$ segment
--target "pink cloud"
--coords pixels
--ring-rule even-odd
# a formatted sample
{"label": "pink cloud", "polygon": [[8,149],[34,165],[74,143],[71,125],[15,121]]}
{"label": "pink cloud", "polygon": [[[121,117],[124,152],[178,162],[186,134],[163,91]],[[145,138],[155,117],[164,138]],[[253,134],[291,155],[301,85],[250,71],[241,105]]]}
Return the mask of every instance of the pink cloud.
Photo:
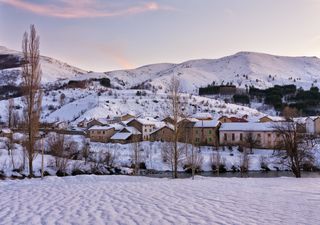
{"label": "pink cloud", "polygon": [[110,3],[103,2],[96,0],[58,0],[54,3],[39,4],[21,0],[0,0],[0,3],[6,4],[14,7],[40,15],[54,17],[71,19],[74,18],[86,18],[109,17],[131,15],[150,11],[165,10],[173,10],[169,7],[161,7],[158,3],[154,2],[144,2],[138,1],[133,5],[128,6],[120,5],[116,7]]}

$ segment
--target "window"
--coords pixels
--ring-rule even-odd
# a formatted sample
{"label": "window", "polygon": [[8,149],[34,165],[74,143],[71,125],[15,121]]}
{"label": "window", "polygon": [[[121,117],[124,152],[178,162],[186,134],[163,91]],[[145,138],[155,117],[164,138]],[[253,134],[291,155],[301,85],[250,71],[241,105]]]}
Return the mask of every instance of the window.
{"label": "window", "polygon": [[149,129],[149,132],[153,131],[151,130],[153,129]]}
{"label": "window", "polygon": [[147,129],[145,129],[145,132],[147,132]]}
{"label": "window", "polygon": [[268,135],[269,139],[271,136],[271,134],[269,132]]}
{"label": "window", "polygon": [[236,140],[235,139],[235,135],[236,134],[232,133],[232,141]]}
{"label": "window", "polygon": [[243,141],[243,135],[244,134],[240,133],[240,141]]}
{"label": "window", "polygon": [[212,134],[212,130],[208,130],[208,133],[211,134]]}
{"label": "window", "polygon": [[196,130],[195,133],[198,134],[198,130]]}
{"label": "window", "polygon": [[227,141],[227,134],[225,132],[224,136],[224,140]]}
{"label": "window", "polygon": [[208,139],[209,144],[210,143],[212,142],[212,138],[210,136]]}
{"label": "window", "polygon": [[200,141],[200,139],[198,138],[196,138],[196,142],[199,143]]}
{"label": "window", "polygon": [[105,131],[103,131],[103,134],[105,134]]}
{"label": "window", "polygon": [[259,132],[257,135],[258,139],[262,138],[261,137],[261,134]]}

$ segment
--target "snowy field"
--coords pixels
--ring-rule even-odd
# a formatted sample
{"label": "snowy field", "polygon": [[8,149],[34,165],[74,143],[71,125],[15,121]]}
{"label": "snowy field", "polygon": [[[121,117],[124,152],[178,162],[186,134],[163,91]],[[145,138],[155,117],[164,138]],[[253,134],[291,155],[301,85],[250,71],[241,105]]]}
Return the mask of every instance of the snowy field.
{"label": "snowy field", "polygon": [[0,183],[0,224],[135,224],[268,224],[320,224],[320,179],[274,178],[243,179],[239,178],[210,178],[198,177],[194,180],[188,179],[179,179],[175,180],[154,178],[122,176],[99,176],[88,175],[82,176],[60,178],[56,177],[47,177],[43,180],[37,179],[18,181],[7,180]]}

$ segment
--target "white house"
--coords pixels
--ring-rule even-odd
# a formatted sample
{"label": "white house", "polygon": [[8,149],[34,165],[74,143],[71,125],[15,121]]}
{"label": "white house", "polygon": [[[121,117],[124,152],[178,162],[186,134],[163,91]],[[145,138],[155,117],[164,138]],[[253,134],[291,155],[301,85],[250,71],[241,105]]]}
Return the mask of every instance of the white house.
{"label": "white house", "polygon": [[320,132],[320,117],[318,116],[311,116],[309,117],[305,120],[306,124],[306,132],[310,134],[319,134]]}

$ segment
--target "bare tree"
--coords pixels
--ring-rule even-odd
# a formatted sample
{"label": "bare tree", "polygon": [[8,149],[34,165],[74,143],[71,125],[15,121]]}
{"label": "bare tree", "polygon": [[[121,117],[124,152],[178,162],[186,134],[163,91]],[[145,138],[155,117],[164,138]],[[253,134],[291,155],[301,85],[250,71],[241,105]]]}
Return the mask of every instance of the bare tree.
{"label": "bare tree", "polygon": [[13,126],[14,112],[14,99],[12,98],[8,100],[7,111],[7,117],[8,121],[7,121],[9,129],[10,128],[14,127]]}
{"label": "bare tree", "polygon": [[13,112],[12,117],[13,115],[12,120],[12,127],[15,128],[19,128],[22,121],[20,120],[20,116],[19,112]]}
{"label": "bare tree", "polygon": [[240,171],[242,177],[245,173],[247,173],[249,169],[250,161],[249,155],[247,149],[248,148],[244,148],[242,154],[240,156]]}
{"label": "bare tree", "polygon": [[212,170],[216,172],[219,177],[220,173],[220,172],[224,172],[226,171],[225,166],[225,158],[222,158],[220,154],[219,149],[217,149],[217,151],[212,153],[211,160],[211,166]]}
{"label": "bare tree", "polygon": [[15,145],[13,138],[13,134],[11,133],[8,137],[5,143],[8,151],[8,155],[12,156],[11,157],[12,168],[15,169],[16,169],[15,166],[14,156],[13,152]]}
{"label": "bare tree", "polygon": [[89,141],[88,141],[84,138],[83,137],[82,144],[82,148],[81,152],[82,156],[83,157],[85,161],[85,165],[86,165],[90,154],[90,145]]}
{"label": "bare tree", "polygon": [[132,160],[132,164],[134,168],[134,175],[138,175],[139,173],[140,166],[141,160],[141,152],[140,154],[141,148],[140,143],[138,139],[132,138],[134,139],[132,143],[132,153],[131,158]]}
{"label": "bare tree", "polygon": [[253,148],[260,144],[260,140],[259,139],[254,137],[253,133],[249,132],[251,133],[249,133],[245,136],[244,141],[242,145],[245,147],[249,148],[250,150],[250,154],[254,153],[253,152]]}
{"label": "bare tree", "polygon": [[192,144],[190,152],[187,154],[186,159],[185,166],[185,170],[190,170],[191,168],[192,178],[193,180],[194,178],[195,173],[201,171],[201,169],[203,162],[203,158],[200,152],[200,149],[196,150],[195,149],[195,148]]}
{"label": "bare tree", "polygon": [[41,76],[40,60],[39,45],[39,37],[36,32],[35,26],[31,24],[30,31],[29,35],[26,31],[23,36],[22,47],[23,59],[24,63],[22,67],[22,84],[24,96],[23,95],[24,107],[24,111],[25,131],[27,138],[25,144],[26,155],[28,159],[29,171],[29,177],[33,176],[33,161],[36,155],[35,147],[36,139],[39,129],[39,122],[41,110],[42,92],[40,88]]}
{"label": "bare tree", "polygon": [[60,106],[63,106],[65,103],[65,99],[66,97],[64,93],[63,92],[60,96],[59,103],[60,101]]}
{"label": "bare tree", "polygon": [[58,173],[62,174],[60,175],[65,175],[69,161],[75,158],[75,154],[77,151],[77,143],[71,140],[67,140],[63,134],[54,134],[56,135],[51,135],[48,139],[48,148],[50,152],[50,154],[54,156],[55,167],[56,167]]}
{"label": "bare tree", "polygon": [[179,139],[179,135],[181,131],[181,129],[179,126],[179,120],[183,117],[183,113],[182,110],[184,105],[182,101],[180,92],[181,92],[180,80],[175,76],[173,76],[170,82],[169,87],[169,100],[170,116],[172,117],[173,129],[174,131],[172,139],[173,145],[172,152],[173,150],[173,162],[172,160],[173,165],[172,170],[173,168],[173,178],[177,178],[178,176],[178,172],[177,174],[178,169],[179,155],[178,143]]}
{"label": "bare tree", "polygon": [[170,166],[171,168],[173,178],[177,178],[174,176],[177,175],[177,170],[174,169],[175,165],[178,167],[182,162],[185,151],[184,147],[181,147],[177,146],[176,152],[174,149],[174,143],[172,142],[164,142],[161,147],[161,154],[163,162]]}
{"label": "bare tree", "polygon": [[283,113],[287,122],[275,123],[274,128],[277,134],[276,147],[279,151],[277,151],[276,156],[281,164],[291,169],[293,173],[297,178],[301,177],[301,168],[304,163],[314,162],[314,155],[312,151],[312,145],[308,144],[307,136],[298,132],[298,123],[294,121],[293,117],[296,115],[296,111],[292,109],[288,109]]}

